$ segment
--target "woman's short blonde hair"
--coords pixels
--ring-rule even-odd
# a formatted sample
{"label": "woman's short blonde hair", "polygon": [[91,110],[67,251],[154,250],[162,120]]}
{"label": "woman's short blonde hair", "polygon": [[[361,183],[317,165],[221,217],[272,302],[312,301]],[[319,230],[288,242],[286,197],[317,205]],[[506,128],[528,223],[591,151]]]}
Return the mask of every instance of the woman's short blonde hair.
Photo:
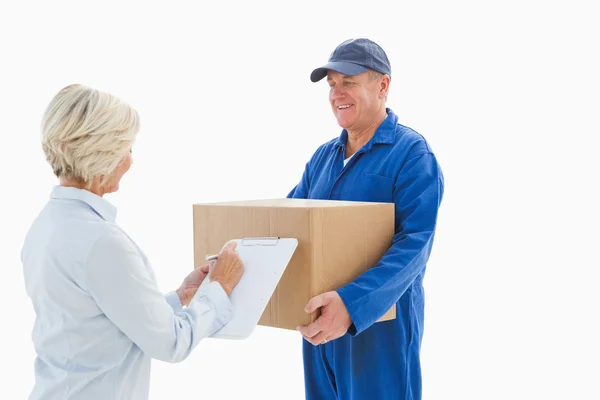
{"label": "woman's short blonde hair", "polygon": [[83,85],[75,84],[64,88],[52,99],[45,112],[42,123],[42,146],[47,160],[56,176],[78,181],[90,186],[96,181],[103,185],[131,149],[139,129],[139,116],[136,110],[112,95]]}

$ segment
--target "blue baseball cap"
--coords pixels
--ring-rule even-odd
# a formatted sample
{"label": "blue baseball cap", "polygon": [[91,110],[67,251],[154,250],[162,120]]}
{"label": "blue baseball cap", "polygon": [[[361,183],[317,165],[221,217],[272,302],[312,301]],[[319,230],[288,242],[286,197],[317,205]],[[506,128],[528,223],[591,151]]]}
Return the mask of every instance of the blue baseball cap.
{"label": "blue baseball cap", "polygon": [[345,75],[353,76],[364,72],[370,69],[391,76],[391,66],[387,56],[383,49],[377,43],[365,38],[346,40],[336,47],[330,56],[328,63],[314,70],[311,74],[310,78],[312,82],[317,82],[327,76],[328,70],[332,70]]}

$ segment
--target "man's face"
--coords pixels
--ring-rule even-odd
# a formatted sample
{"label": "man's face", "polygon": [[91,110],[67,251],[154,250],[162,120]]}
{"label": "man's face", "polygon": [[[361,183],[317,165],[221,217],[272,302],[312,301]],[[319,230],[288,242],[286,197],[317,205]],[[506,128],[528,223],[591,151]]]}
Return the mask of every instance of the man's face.
{"label": "man's face", "polygon": [[370,125],[380,109],[384,106],[388,81],[386,76],[373,80],[369,71],[357,75],[351,76],[344,75],[330,70],[327,76],[327,80],[330,87],[329,98],[333,112],[340,126],[348,130],[355,130],[362,129]]}

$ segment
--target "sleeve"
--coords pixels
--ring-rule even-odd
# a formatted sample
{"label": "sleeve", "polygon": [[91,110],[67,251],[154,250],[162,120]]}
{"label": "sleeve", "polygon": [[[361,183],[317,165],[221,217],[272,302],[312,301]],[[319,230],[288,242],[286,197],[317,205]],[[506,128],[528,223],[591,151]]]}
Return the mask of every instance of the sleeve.
{"label": "sleeve", "polygon": [[183,309],[176,294],[170,293],[164,296],[159,290],[149,266],[144,261],[136,245],[123,233],[116,230],[98,239],[89,256],[85,270],[86,285],[91,295],[107,317],[145,353],[153,358],[169,362],[178,362],[185,359],[203,338],[211,336],[229,321],[233,312],[233,305],[219,283],[215,282],[202,286],[197,292],[187,308]]}
{"label": "sleeve", "polygon": [[310,187],[310,183],[309,178],[310,174],[309,172],[310,162],[307,162],[305,168],[305,169],[302,175],[300,182],[288,193],[287,198],[297,198],[304,199],[308,198],[308,192]]}
{"label": "sleeve", "polygon": [[179,297],[175,291],[171,291],[164,296],[167,302],[175,312],[179,312],[183,310],[183,306]]}
{"label": "sleeve", "polygon": [[318,147],[309,160],[305,165],[305,168],[299,183],[288,193],[287,198],[309,199],[309,192],[311,184],[311,179],[312,171],[316,170],[322,162],[323,157],[328,151],[330,143],[325,143]]}
{"label": "sleeve", "polygon": [[443,176],[435,157],[431,152],[410,158],[400,170],[393,189],[393,199],[395,206],[395,234],[390,248],[377,264],[350,283],[337,290],[347,308],[353,323],[348,332],[352,336],[357,335],[369,327],[385,314],[399,299],[424,269],[428,260],[433,242],[439,206],[443,197],[444,183]]}

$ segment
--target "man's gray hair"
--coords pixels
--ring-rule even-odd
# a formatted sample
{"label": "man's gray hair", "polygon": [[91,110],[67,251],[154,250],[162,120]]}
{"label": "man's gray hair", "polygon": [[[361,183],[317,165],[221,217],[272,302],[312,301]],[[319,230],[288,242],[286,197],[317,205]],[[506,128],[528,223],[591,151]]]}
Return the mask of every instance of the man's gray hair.
{"label": "man's gray hair", "polygon": [[[384,74],[374,70],[370,70],[368,71],[369,73],[370,81],[372,82],[384,76]],[[387,97],[389,92],[389,90],[387,94],[386,92],[386,96],[385,100],[387,101]]]}

